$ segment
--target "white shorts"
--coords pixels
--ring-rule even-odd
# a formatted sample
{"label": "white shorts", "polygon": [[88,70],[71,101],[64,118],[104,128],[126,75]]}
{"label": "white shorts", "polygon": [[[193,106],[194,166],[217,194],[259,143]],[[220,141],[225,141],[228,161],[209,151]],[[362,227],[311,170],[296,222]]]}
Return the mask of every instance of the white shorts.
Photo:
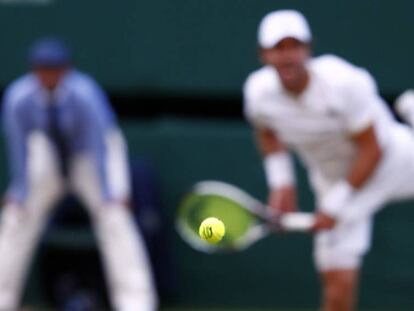
{"label": "white shorts", "polygon": [[[363,257],[370,247],[372,230],[372,216],[388,202],[406,199],[414,198],[414,134],[410,128],[400,125],[396,130],[396,134],[393,142],[393,148],[388,148],[389,152],[385,153],[381,165],[364,187],[356,192],[350,200],[347,206],[340,223],[332,230],[319,232],[315,235],[314,255],[317,268],[322,271],[359,268]],[[320,197],[321,193],[316,192],[316,196]]]}

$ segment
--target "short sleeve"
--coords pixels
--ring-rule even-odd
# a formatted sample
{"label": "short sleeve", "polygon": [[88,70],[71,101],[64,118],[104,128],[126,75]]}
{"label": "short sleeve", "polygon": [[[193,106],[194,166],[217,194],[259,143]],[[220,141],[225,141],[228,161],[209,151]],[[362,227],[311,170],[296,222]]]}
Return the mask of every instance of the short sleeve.
{"label": "short sleeve", "polygon": [[244,106],[243,107],[244,115],[247,120],[252,126],[257,127],[266,127],[266,118],[264,114],[260,113],[260,109],[261,103],[264,99],[263,92],[261,92],[260,85],[255,81],[254,77],[249,77],[246,81],[243,87],[243,102]]}
{"label": "short sleeve", "polygon": [[366,72],[361,70],[344,87],[343,102],[343,107],[342,111],[346,129],[353,134],[359,133],[374,123],[377,111],[376,106],[382,104],[382,100],[379,96],[375,82],[371,76]]}

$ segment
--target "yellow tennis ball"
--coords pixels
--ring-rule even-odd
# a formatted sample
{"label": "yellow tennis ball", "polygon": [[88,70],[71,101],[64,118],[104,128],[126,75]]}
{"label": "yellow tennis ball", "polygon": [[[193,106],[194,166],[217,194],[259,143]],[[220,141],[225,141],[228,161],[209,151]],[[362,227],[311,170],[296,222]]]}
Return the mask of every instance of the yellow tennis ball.
{"label": "yellow tennis ball", "polygon": [[199,228],[199,234],[202,239],[210,243],[217,243],[222,240],[222,239],[225,234],[225,227],[224,223],[220,220],[214,217],[209,217],[204,220],[201,224]]}

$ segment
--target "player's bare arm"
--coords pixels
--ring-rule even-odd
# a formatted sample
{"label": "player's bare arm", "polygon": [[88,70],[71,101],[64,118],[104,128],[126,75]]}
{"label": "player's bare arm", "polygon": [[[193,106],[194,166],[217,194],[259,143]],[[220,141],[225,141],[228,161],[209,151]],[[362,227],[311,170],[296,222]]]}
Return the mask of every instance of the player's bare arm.
{"label": "player's bare arm", "polygon": [[[371,125],[362,131],[352,136],[352,139],[356,147],[356,154],[355,159],[352,164],[347,179],[347,181],[353,189],[357,189],[361,188],[375,171],[382,157],[382,150],[377,139],[374,126]],[[332,229],[335,225],[336,221],[334,217],[330,216],[322,212],[318,212],[316,219],[315,230]]]}
{"label": "player's bare arm", "polygon": [[[270,189],[268,201],[269,206],[279,212],[291,212],[297,210],[296,188],[290,176],[293,172],[291,167],[292,165],[288,163],[283,163],[289,156],[288,150],[278,138],[274,131],[267,128],[260,128],[255,131],[256,140],[259,149],[265,160],[266,172]],[[277,161],[276,165],[283,166],[279,171],[273,172],[276,174],[282,175],[280,179],[273,182],[268,180],[273,177],[269,176],[269,175],[273,169],[268,166],[272,166],[272,161]]]}
{"label": "player's bare arm", "polygon": [[264,157],[269,155],[273,153],[283,152],[287,152],[287,149],[279,139],[272,129],[265,128],[259,128],[255,130],[255,134],[258,147],[261,153]]}
{"label": "player's bare arm", "polygon": [[382,157],[382,150],[378,142],[375,131],[374,127],[372,125],[367,128],[361,132],[352,136],[354,142],[356,147],[356,156],[347,179],[350,185],[355,189],[361,188],[373,173],[377,167]]}

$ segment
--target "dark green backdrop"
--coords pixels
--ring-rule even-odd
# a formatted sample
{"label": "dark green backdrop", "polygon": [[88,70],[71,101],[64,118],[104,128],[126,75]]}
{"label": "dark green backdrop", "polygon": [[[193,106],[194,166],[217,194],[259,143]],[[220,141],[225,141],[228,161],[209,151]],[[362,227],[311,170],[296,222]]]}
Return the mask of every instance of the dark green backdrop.
{"label": "dark green backdrop", "polygon": [[[413,1],[369,1],[221,0],[154,0],[150,1],[128,0],[119,1],[103,0],[39,0],[42,4],[35,4],[36,0],[0,0],[0,88],[25,70],[26,48],[34,38],[47,34],[62,35],[74,49],[76,62],[112,92],[129,93],[218,95],[239,94],[242,83],[248,73],[259,65],[256,60],[256,27],[262,16],[270,10],[281,8],[298,8],[307,15],[314,31],[316,53],[333,52],[369,69],[379,81],[382,93],[392,96],[414,84],[411,60],[414,50],[412,23]],[[311,238],[301,235],[274,237],[261,242],[248,251],[238,255],[213,257],[194,252],[179,240],[172,225],[174,210],[181,194],[194,182],[201,179],[218,179],[234,183],[264,200],[266,191],[260,162],[254,147],[248,127],[243,121],[159,119],[151,121],[123,123],[133,153],[147,156],[154,160],[160,175],[164,210],[170,221],[169,230],[179,273],[179,289],[175,302],[184,305],[238,305],[315,307],[318,299],[318,287],[311,260]],[[363,272],[362,293],[362,305],[385,309],[389,306],[411,308],[414,304],[414,248],[414,210],[411,204],[398,204],[379,214],[375,232],[373,252],[369,255]],[[312,200],[301,169],[301,206],[312,208]],[[0,182],[4,190],[6,162],[1,158]]]}
{"label": "dark green backdrop", "polygon": [[[412,56],[414,52],[414,44],[412,28],[412,13],[414,9],[414,2],[409,0],[379,1],[281,0],[277,1],[261,0],[154,0],[150,1],[134,0],[113,1],[109,0],[70,1],[58,0],[0,0],[0,87],[24,70],[25,49],[35,37],[47,34],[57,34],[63,36],[74,48],[77,62],[80,67],[90,72],[112,91],[159,93],[163,92],[207,94],[237,94],[246,75],[258,65],[256,61],[256,27],[262,16],[270,10],[282,8],[298,8],[307,15],[315,34],[315,48],[317,53],[333,52],[345,57],[359,65],[366,66],[378,79],[382,92],[388,96],[397,94],[404,88],[414,85],[414,75],[412,71]],[[45,3],[41,5],[32,4],[36,2]],[[18,2],[31,4],[12,4]]]}

